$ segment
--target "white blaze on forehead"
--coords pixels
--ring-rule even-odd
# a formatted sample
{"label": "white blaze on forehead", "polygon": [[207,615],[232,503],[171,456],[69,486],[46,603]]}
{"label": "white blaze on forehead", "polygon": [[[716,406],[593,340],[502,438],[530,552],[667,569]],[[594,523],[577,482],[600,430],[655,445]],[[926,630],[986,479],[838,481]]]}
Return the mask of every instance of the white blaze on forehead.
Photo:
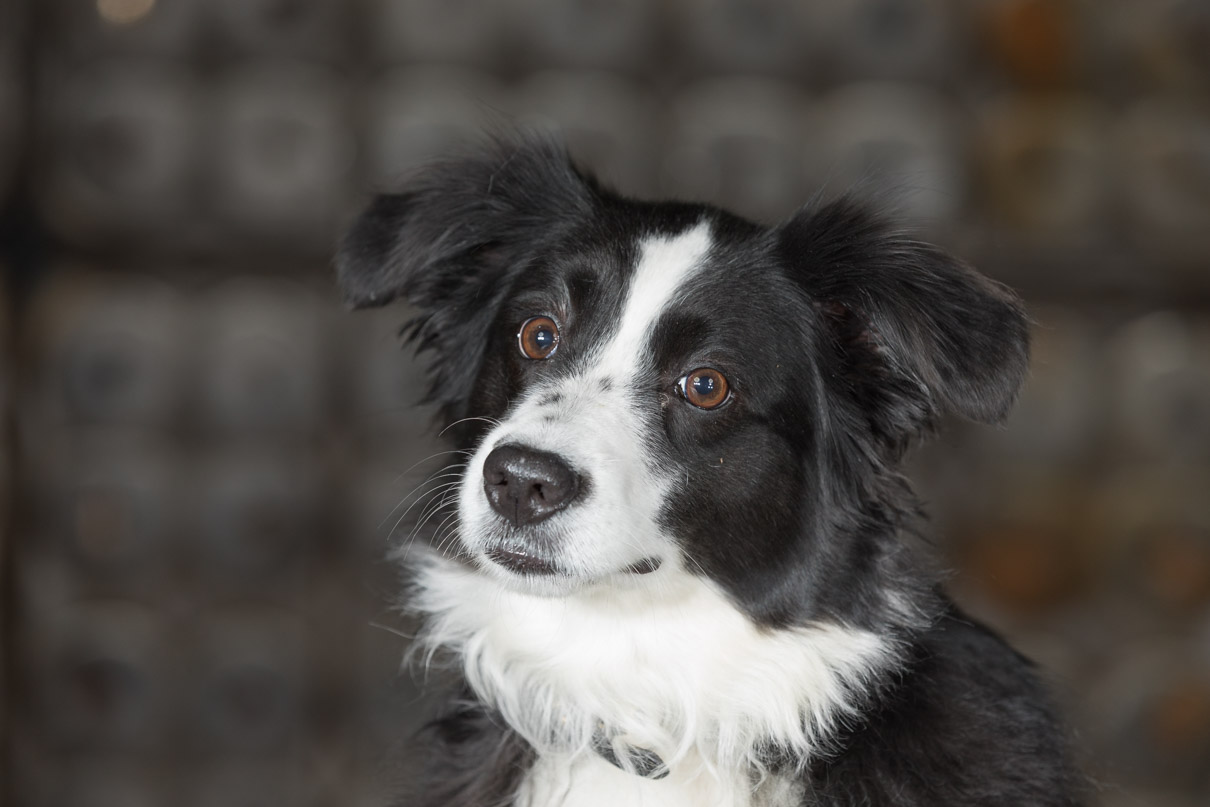
{"label": "white blaze on forehead", "polygon": [[[459,493],[460,538],[471,554],[479,554],[502,535],[501,519],[492,512],[482,487],[484,461],[494,447],[509,442],[557,454],[580,472],[593,477],[592,493],[552,519],[548,536],[560,566],[577,576],[574,582],[601,581],[646,558],[659,557],[669,568],[677,550],[673,539],[663,531],[657,518],[672,480],[666,469],[656,468],[646,449],[651,427],[634,401],[633,384],[649,355],[648,345],[654,325],[702,268],[712,245],[709,223],[702,221],[678,234],[643,237],[636,245],[636,263],[614,331],[590,353],[585,366],[572,375],[556,375],[528,390],[485,438],[472,457]],[[508,573],[489,563],[484,568],[502,577]]]}
{"label": "white blaze on forehead", "polygon": [[615,335],[598,354],[597,369],[622,376],[621,381],[633,374],[651,329],[660,315],[675,298],[678,292],[701,268],[712,243],[708,221],[703,220],[691,229],[672,236],[650,236],[639,244],[639,258]]}

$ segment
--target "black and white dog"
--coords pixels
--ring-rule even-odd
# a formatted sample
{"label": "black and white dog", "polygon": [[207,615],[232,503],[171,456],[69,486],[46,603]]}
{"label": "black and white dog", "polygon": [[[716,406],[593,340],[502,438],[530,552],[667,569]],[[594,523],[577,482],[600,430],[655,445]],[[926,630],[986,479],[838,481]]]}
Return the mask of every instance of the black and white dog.
{"label": "black and white dog", "polygon": [[500,139],[479,153],[432,165],[404,193],[379,196],[351,229],[338,256],[339,279],[352,306],[377,306],[403,296],[422,312],[410,331],[431,361],[432,394],[468,459],[449,507],[455,533],[415,565],[412,604],[424,617],[423,647],[457,657],[464,686],[416,747],[425,758],[405,805],[620,807],[627,805],[1066,805],[1082,803],[1080,777],[1069,761],[1066,739],[1029,662],[949,603],[918,552],[919,507],[898,469],[905,450],[948,412],[990,423],[1006,416],[1027,368],[1028,324],[1014,295],[932,246],[907,238],[849,199],[810,207],[772,229],[705,205],[627,200],[575,168],[553,141]]}

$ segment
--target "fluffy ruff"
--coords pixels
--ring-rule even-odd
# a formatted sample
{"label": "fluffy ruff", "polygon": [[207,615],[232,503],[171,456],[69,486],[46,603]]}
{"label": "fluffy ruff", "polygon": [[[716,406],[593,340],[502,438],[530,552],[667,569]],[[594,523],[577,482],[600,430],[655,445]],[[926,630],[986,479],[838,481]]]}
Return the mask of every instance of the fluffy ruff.
{"label": "fluffy ruff", "polygon": [[773,750],[800,768],[824,752],[842,724],[859,715],[860,693],[869,692],[900,661],[894,646],[875,633],[826,625],[806,626],[775,632],[760,631],[707,582],[686,576],[673,590],[660,588],[619,599],[606,590],[587,597],[553,599],[504,589],[472,570],[431,557],[420,564],[412,605],[427,617],[417,647],[430,659],[437,650],[453,651],[474,693],[491,707],[541,755],[587,756],[602,723],[619,742],[657,752],[669,768],[680,768],[688,758],[701,767],[692,776],[747,771],[758,782],[768,774]]}

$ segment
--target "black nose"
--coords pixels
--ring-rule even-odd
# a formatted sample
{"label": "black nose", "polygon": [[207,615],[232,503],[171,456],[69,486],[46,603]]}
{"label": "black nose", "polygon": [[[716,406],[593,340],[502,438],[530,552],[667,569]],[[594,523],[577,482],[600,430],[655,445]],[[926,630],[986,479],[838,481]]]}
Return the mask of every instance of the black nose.
{"label": "black nose", "polygon": [[485,459],[483,470],[485,494],[493,509],[515,526],[519,527],[535,523],[547,518],[570,504],[579,493],[580,481],[576,474],[559,455],[511,444],[496,447]]}

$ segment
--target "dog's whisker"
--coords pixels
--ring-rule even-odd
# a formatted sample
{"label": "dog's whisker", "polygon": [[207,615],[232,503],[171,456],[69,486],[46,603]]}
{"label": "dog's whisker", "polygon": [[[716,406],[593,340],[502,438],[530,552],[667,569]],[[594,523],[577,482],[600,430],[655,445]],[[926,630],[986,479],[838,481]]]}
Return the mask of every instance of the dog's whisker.
{"label": "dog's whisker", "polygon": [[[422,498],[430,493],[432,489],[426,490],[425,487],[441,479],[451,478],[455,478],[454,484],[463,477],[462,472],[454,472],[452,473],[440,474],[430,477],[420,484],[401,499],[378,525],[379,530],[395,513],[398,509],[415,496],[419,496]],[[459,467],[457,466],[447,466],[447,468]],[[406,517],[406,511],[403,516]]]}
{"label": "dog's whisker", "polygon": [[441,509],[457,501],[461,490],[461,484],[460,479],[443,484],[430,492],[428,501],[417,520],[422,521],[433,511]]}
{"label": "dog's whisker", "polygon": [[408,540],[413,540],[420,534],[424,527],[432,518],[435,514],[441,511],[443,507],[448,506],[447,500],[442,500],[434,507],[428,508],[426,513],[413,529]]}
{"label": "dog's whisker", "polygon": [[460,424],[468,422],[481,421],[486,423],[491,426],[495,427],[500,425],[500,420],[482,416],[475,416],[473,417],[464,417],[449,424],[438,433],[439,437],[443,436],[450,429]]}
{"label": "dog's whisker", "polygon": [[368,625],[373,628],[378,629],[397,636],[404,639],[410,643],[417,637],[413,634],[409,634],[401,630],[391,626],[376,622],[369,622]]}
{"label": "dog's whisker", "polygon": [[[414,508],[424,502],[430,502],[454,489],[460,485],[460,479],[456,479],[452,481],[443,483],[427,491],[413,502],[396,520],[391,529],[387,534],[386,539],[389,540],[396,530]],[[422,507],[422,514],[427,508],[427,504]]]}
{"label": "dog's whisker", "polygon": [[415,462],[396,476],[392,483],[396,483],[409,473],[424,463],[436,458],[453,454],[458,454],[469,458],[473,453],[464,449],[446,449],[448,450],[439,451]]}

